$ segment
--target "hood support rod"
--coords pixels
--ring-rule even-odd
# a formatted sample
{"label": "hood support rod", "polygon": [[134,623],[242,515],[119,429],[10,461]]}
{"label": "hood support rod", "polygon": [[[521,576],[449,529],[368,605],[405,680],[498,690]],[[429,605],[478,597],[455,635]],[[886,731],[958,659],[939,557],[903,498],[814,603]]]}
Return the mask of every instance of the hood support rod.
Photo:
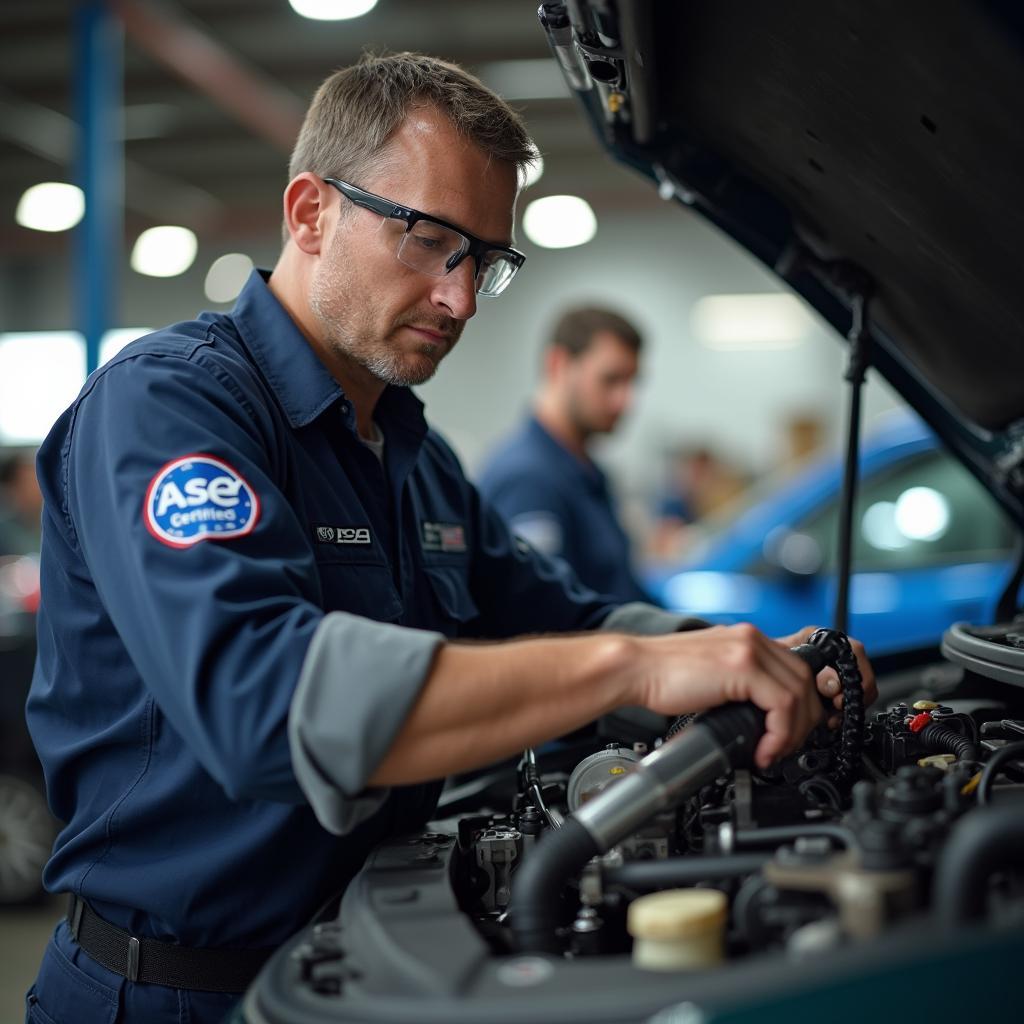
{"label": "hood support rod", "polygon": [[848,632],[850,578],[852,567],[853,518],[859,467],[859,446],[862,391],[866,373],[870,365],[871,351],[871,336],[867,321],[868,296],[865,290],[851,295],[851,325],[847,336],[850,347],[849,361],[844,378],[850,385],[850,399],[846,455],[839,513],[839,530],[837,588],[833,628],[844,633]]}

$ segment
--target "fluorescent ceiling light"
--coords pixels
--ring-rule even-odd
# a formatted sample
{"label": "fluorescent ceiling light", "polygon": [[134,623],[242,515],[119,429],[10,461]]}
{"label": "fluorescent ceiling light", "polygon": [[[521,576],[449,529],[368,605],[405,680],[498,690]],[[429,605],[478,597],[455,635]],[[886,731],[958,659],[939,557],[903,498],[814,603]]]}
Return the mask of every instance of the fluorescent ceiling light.
{"label": "fluorescent ceiling light", "polygon": [[16,208],[15,217],[17,223],[27,228],[49,232],[58,232],[70,229],[81,220],[85,209],[84,195],[81,189],[73,184],[58,182],[45,182],[30,187],[22,195]]}
{"label": "fluorescent ceiling light", "polygon": [[527,165],[523,173],[522,189],[528,188],[537,182],[542,176],[544,169],[544,161],[542,156],[538,154],[533,162]]}
{"label": "fluorescent ceiling light", "polygon": [[494,61],[480,65],[477,69],[480,78],[489,87],[507,100],[553,99],[569,97],[569,90],[556,61],[551,58]]}
{"label": "fluorescent ceiling light", "polygon": [[137,327],[135,328],[120,328],[108,330],[102,337],[100,345],[99,360],[100,365],[104,364],[120,352],[130,342],[151,332],[153,328],[145,327]]}
{"label": "fluorescent ceiling light", "polygon": [[238,295],[252,271],[253,262],[249,256],[241,253],[228,253],[217,258],[210,266],[205,281],[205,294],[210,301],[220,303],[232,302]]}
{"label": "fluorescent ceiling light", "polygon": [[137,239],[131,255],[131,268],[141,274],[157,277],[174,277],[186,271],[194,261],[197,251],[197,240],[195,234],[186,227],[165,225],[151,228],[141,233]]}
{"label": "fluorescent ceiling light", "polygon": [[307,18],[317,20],[345,20],[354,18],[364,15],[376,6],[377,0],[289,0],[291,7],[299,14]]}
{"label": "fluorescent ceiling light", "polygon": [[0,334],[0,440],[7,444],[37,444],[44,438],[58,417],[75,399],[85,380],[85,353],[81,334],[73,331],[54,331]]}
{"label": "fluorescent ceiling light", "polygon": [[815,324],[802,304],[794,295],[782,293],[732,294],[704,296],[695,303],[690,318],[691,330],[700,343],[710,348],[724,350],[757,350],[790,348],[800,344]]}
{"label": "fluorescent ceiling light", "polygon": [[587,202],[580,197],[568,195],[553,195],[534,200],[526,207],[523,217],[523,227],[526,235],[534,244],[546,248],[567,248],[583,244],[593,239],[597,229],[596,216]]}

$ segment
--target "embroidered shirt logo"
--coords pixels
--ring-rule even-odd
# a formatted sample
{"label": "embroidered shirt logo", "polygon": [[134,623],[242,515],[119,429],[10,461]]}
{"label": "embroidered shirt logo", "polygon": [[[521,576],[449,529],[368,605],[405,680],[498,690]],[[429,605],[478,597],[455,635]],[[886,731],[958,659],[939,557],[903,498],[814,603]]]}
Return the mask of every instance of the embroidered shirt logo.
{"label": "embroidered shirt logo", "polygon": [[313,528],[314,537],[317,542],[322,544],[345,545],[371,545],[372,541],[369,527],[356,527],[319,525]]}
{"label": "embroidered shirt logo", "polygon": [[455,553],[466,552],[467,548],[464,525],[422,521],[422,546],[424,551]]}
{"label": "embroidered shirt logo", "polygon": [[173,460],[160,469],[152,479],[146,493],[143,510],[145,526],[152,535],[166,545],[176,548],[186,548],[206,539],[224,540],[250,533],[258,521],[260,508],[259,501],[254,490],[236,469],[221,460],[204,454],[192,454]]}

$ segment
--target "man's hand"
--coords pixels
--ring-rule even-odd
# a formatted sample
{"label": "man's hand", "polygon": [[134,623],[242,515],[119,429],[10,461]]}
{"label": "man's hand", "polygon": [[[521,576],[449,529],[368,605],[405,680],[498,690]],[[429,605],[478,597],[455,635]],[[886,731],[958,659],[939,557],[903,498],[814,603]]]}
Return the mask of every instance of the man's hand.
{"label": "man's hand", "polygon": [[[877,698],[878,694],[875,676],[862,643],[850,637],[850,643],[862,676],[865,707],[871,705]],[[829,667],[820,672],[816,680],[819,693],[824,697],[831,700],[836,710],[841,712],[843,701],[839,680],[835,670]],[[808,626],[795,633],[785,637],[777,638],[777,642],[789,648],[806,643],[819,627]],[[838,713],[829,717],[828,724],[830,728],[837,728],[842,718]]]}
{"label": "man's hand", "polygon": [[[748,623],[643,639],[641,645],[642,703],[654,711],[669,715],[700,711],[730,701],[751,701],[766,712],[766,732],[755,750],[755,763],[763,768],[798,749],[812,728],[822,719],[823,710],[809,666],[788,649],[806,641],[815,630],[811,626],[791,636],[774,641]],[[876,696],[874,677],[860,644],[852,641],[865,681],[865,698],[868,702]],[[819,676],[818,687],[826,697],[839,694],[835,673],[825,669]]]}
{"label": "man's hand", "polygon": [[[766,732],[755,751],[755,761],[762,768],[797,749],[824,713],[809,665],[788,650],[809,638],[813,628],[773,641],[750,624],[650,636],[603,633],[527,639],[500,644],[444,644],[438,649],[434,665],[390,750],[369,779],[370,786],[406,785],[478,767],[572,730],[622,706],[641,705],[667,716],[701,711],[729,702],[751,701],[766,712]],[[874,677],[859,644],[853,644],[864,675],[866,701],[875,699]],[[835,697],[828,684],[836,679],[827,669],[819,675],[818,686],[828,697]]]}

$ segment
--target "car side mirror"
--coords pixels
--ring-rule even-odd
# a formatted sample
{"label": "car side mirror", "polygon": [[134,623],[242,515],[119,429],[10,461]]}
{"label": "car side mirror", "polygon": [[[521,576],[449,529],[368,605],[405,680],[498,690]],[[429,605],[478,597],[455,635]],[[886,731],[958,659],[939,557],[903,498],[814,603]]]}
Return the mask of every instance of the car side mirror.
{"label": "car side mirror", "polygon": [[765,563],[780,574],[794,582],[805,582],[820,573],[824,565],[824,559],[820,544],[813,536],[784,527],[780,527],[771,531],[764,540],[762,552]]}

